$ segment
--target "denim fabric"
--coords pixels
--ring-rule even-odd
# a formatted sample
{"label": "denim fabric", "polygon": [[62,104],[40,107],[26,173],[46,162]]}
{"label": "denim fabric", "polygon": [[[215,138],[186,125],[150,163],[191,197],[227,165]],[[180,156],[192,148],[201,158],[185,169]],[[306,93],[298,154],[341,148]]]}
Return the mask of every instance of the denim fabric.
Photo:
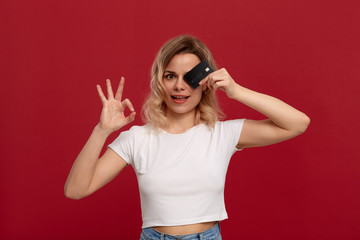
{"label": "denim fabric", "polygon": [[222,239],[221,234],[220,225],[219,221],[216,225],[209,229],[203,232],[185,235],[171,235],[159,232],[150,227],[148,228],[144,228],[141,233],[140,240],[220,240]]}

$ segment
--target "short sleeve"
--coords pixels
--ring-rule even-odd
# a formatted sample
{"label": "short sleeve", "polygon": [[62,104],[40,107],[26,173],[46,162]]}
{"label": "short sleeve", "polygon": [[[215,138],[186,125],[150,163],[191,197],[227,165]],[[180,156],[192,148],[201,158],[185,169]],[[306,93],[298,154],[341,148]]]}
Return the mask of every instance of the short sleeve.
{"label": "short sleeve", "polygon": [[239,141],[245,119],[237,119],[235,120],[230,120],[222,122],[223,126],[222,127],[226,135],[226,137],[233,147],[233,151],[234,153],[237,151],[244,150],[236,148],[237,145]]}
{"label": "short sleeve", "polygon": [[120,133],[118,137],[110,144],[109,143],[108,148],[112,149],[114,151],[123,159],[129,164],[132,165],[133,153],[133,148],[134,144],[133,143],[134,139],[133,134],[131,130],[127,131],[125,131]]}

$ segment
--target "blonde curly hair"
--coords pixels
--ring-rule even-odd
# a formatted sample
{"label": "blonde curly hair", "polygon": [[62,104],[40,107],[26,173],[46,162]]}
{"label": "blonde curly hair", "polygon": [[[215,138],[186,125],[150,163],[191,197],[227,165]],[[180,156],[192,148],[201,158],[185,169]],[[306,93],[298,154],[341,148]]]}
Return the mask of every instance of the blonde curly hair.
{"label": "blonde curly hair", "polygon": [[[164,72],[167,65],[174,56],[178,54],[189,53],[194,54],[199,57],[200,60],[206,60],[214,70],[218,69],[211,53],[205,44],[195,37],[190,35],[181,35],[168,41],[161,47],[153,63],[151,71],[151,79],[150,86],[151,90],[142,108],[142,117],[144,122],[152,125],[157,128],[164,128],[168,127],[168,120],[165,115],[166,104],[165,104],[164,99],[166,92],[163,83]],[[207,124],[211,129],[218,120],[223,118],[225,116],[218,105],[216,97],[214,92],[206,88],[199,103],[196,108],[196,120],[195,124],[203,123]]]}

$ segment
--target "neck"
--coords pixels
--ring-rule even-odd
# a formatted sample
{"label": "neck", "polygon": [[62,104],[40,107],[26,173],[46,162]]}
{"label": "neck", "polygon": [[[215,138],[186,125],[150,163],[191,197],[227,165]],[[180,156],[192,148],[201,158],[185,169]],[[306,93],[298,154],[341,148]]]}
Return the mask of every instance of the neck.
{"label": "neck", "polygon": [[163,130],[165,130],[170,133],[182,133],[195,126],[196,121],[195,116],[196,112],[194,108],[194,111],[190,112],[186,114],[166,114],[166,116],[168,119],[169,124],[167,128]]}

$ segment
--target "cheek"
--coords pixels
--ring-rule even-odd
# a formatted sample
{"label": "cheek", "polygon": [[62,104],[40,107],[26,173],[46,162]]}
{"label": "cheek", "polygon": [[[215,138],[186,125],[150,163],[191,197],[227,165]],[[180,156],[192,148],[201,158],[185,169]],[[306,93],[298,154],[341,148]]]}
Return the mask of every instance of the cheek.
{"label": "cheek", "polygon": [[[193,93],[193,95],[197,102],[198,101],[199,102],[201,100],[202,96],[202,90],[201,89],[197,89],[196,92]],[[199,90],[201,91],[198,91]]]}
{"label": "cheek", "polygon": [[170,84],[167,82],[165,81],[163,82],[164,90],[168,93],[171,88]]}

